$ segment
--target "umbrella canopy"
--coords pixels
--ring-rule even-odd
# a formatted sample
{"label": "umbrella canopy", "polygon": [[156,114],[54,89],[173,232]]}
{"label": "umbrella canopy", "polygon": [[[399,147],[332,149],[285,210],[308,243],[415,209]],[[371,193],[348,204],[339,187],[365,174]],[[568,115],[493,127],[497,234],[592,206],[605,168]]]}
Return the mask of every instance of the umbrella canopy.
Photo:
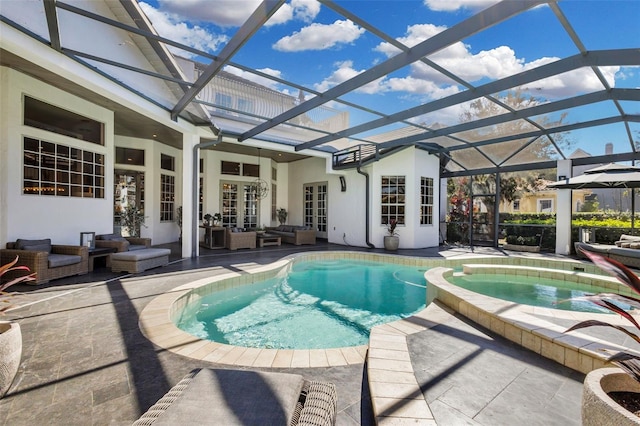
{"label": "umbrella canopy", "polygon": [[640,188],[640,168],[632,166],[627,166],[612,163],[601,166],[588,170],[582,175],[563,180],[558,181],[547,185],[548,188],[567,189],[598,188]]}

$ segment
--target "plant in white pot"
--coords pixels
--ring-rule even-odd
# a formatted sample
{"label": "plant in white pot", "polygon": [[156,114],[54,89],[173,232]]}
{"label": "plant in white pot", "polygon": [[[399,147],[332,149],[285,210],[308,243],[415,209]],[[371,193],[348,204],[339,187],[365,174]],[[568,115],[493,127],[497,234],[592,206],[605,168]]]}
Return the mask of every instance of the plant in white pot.
{"label": "plant in white pot", "polygon": [[[610,356],[608,361],[620,368],[602,368],[589,372],[584,380],[582,406],[582,424],[586,426],[607,424],[626,425],[640,425],[640,352],[619,351]],[[640,309],[640,298],[616,293],[602,293],[583,296],[575,299],[587,300],[620,315],[631,323],[635,328],[640,329],[640,325],[628,309]],[[589,251],[579,244],[576,248],[586,255],[594,264],[615,277],[634,292],[640,296],[640,279],[628,268],[617,261]],[[566,332],[593,326],[602,326],[611,327],[624,333],[640,345],[640,336],[628,330],[624,327],[597,320],[585,320],[571,327]]]}
{"label": "plant in white pot", "polygon": [[396,231],[397,221],[396,219],[390,219],[390,220],[387,226],[387,234],[389,235],[384,236],[384,246],[386,250],[391,251],[396,251],[399,246],[399,235]]}
{"label": "plant in white pot", "polygon": [[[22,340],[20,327],[17,322],[7,321],[0,321],[0,399],[4,396],[10,387],[17,372],[20,363],[22,350]],[[5,265],[0,265],[0,314],[4,314],[12,306],[9,299],[13,294],[6,291],[10,286],[23,282],[31,281],[35,280],[36,273],[20,276],[3,281],[3,276],[9,273],[13,275],[19,271],[31,272],[27,266],[15,266],[19,258],[17,256],[15,260]]]}

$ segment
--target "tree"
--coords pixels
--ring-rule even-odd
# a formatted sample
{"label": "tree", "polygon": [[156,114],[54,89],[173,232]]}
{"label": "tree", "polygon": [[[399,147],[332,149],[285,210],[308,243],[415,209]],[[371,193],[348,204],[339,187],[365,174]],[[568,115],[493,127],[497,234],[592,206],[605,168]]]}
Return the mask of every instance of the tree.
{"label": "tree", "polygon": [[[569,137],[569,133],[555,133],[552,141],[548,136],[544,135],[534,140],[530,138],[524,139],[518,139],[481,146],[479,149],[494,163],[499,164],[508,159],[509,164],[522,164],[533,163],[558,158],[558,153],[553,141],[561,150],[571,149],[573,142]],[[471,143],[501,137],[507,137],[539,129],[525,119],[518,119],[459,133],[455,136]],[[471,122],[490,117],[507,113],[508,111],[499,105],[485,98],[479,98],[469,104],[468,109],[459,115],[460,122]],[[506,92],[500,101],[517,111],[536,106],[544,101],[531,96],[527,96],[520,90]],[[471,169],[476,168],[479,161],[490,162],[481,159],[483,155],[476,149],[472,147],[451,152],[452,158],[463,166]],[[544,128],[561,126],[568,115],[564,113],[555,118],[548,115],[537,116],[531,119]]]}

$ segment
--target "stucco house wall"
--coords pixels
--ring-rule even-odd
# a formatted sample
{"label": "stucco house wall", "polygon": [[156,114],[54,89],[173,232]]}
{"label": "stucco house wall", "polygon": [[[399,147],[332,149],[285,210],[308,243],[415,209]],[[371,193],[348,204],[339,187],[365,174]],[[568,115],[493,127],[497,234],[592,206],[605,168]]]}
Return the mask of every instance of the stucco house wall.
{"label": "stucco house wall", "polygon": [[[54,244],[80,244],[80,233],[102,229],[105,223],[112,223],[113,197],[114,118],[113,112],[8,68],[0,67],[0,105],[3,112],[0,116],[0,168],[1,172],[0,209],[2,228],[0,232],[0,244],[4,247],[7,241],[14,241],[18,238],[51,238]],[[105,159],[105,198],[84,198],[61,196],[30,195],[23,193],[23,137],[28,137],[102,154]],[[104,146],[24,125],[24,115],[23,100],[25,95],[104,123]]]}

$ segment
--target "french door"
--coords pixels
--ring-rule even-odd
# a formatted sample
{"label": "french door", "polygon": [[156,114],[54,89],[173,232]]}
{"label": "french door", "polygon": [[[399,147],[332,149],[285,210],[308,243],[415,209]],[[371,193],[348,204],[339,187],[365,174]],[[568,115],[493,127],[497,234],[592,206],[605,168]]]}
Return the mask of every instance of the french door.
{"label": "french door", "polygon": [[140,229],[130,230],[123,224],[122,216],[126,209],[130,207],[134,207],[138,210],[144,211],[144,173],[140,172],[121,170],[115,170],[114,187],[114,232],[119,233],[124,236],[135,235],[140,235]]}
{"label": "french door", "polygon": [[259,219],[258,214],[259,210],[258,199],[254,187],[250,183],[230,182],[221,182],[221,203],[222,209],[221,213],[223,226],[228,227],[253,228],[259,226]]}
{"label": "french door", "polygon": [[303,190],[304,194],[304,204],[303,209],[304,221],[304,225],[316,230],[318,238],[327,238],[327,219],[328,207],[327,203],[328,199],[327,188],[328,186],[326,182],[314,183],[304,184]]}

